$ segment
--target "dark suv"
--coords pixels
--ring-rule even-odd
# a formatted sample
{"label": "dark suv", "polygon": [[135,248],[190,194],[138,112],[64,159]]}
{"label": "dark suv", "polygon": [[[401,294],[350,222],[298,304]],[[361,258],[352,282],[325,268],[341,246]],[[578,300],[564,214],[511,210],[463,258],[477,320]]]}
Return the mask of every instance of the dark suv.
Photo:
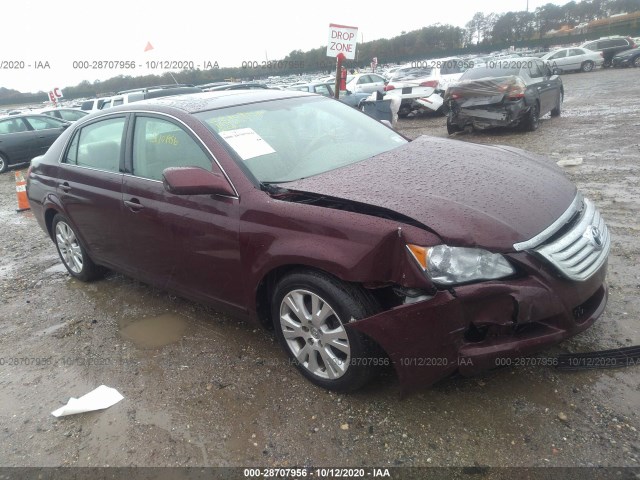
{"label": "dark suv", "polygon": [[597,40],[594,40],[583,43],[580,47],[595,51],[602,52],[604,60],[603,67],[610,67],[612,64],[612,60],[615,55],[623,51],[634,48],[637,46],[632,38],[619,36],[612,36],[610,37],[604,37]]}

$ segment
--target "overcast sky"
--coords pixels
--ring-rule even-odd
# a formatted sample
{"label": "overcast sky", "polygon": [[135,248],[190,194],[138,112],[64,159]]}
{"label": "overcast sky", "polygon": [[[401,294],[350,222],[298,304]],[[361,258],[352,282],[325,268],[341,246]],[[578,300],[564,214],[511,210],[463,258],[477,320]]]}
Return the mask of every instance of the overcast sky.
{"label": "overcast sky", "polygon": [[[243,61],[259,61],[282,58],[295,49],[307,50],[327,44],[329,23],[335,23],[358,27],[360,40],[366,41],[396,36],[403,32],[438,23],[463,27],[477,11],[500,13],[527,9],[527,0],[403,0],[379,3],[341,0],[338,8],[331,8],[332,2],[309,2],[284,0],[204,1],[185,0],[168,2],[141,0],[62,0],[55,2],[40,0],[5,0],[2,5],[2,41],[0,55],[0,86],[27,92],[75,85],[83,80],[105,79],[120,74],[142,75],[150,73],[144,66],[148,60],[189,60],[197,65],[217,61],[221,67],[240,67]],[[73,60],[131,60],[142,66],[132,71],[114,70],[82,70],[73,68]],[[565,4],[566,1],[528,0],[530,11],[547,3]],[[8,61],[25,62],[25,70],[6,70]],[[49,62],[50,69],[34,69],[36,62]],[[148,41],[155,49],[144,52]]]}

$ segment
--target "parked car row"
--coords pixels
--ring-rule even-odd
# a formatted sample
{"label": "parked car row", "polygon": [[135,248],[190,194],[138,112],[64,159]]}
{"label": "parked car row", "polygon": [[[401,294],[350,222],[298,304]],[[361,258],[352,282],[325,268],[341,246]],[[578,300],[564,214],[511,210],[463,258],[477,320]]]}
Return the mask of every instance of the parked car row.
{"label": "parked car row", "polygon": [[[334,97],[334,91],[335,87],[334,84],[325,82],[319,83],[318,81],[305,84],[292,86],[287,88],[286,90],[302,91],[304,92],[320,94],[326,97]],[[339,100],[344,103],[355,108],[359,108],[362,101],[370,96],[370,93],[359,92],[355,93],[350,90],[340,91]]]}
{"label": "parked car row", "polygon": [[113,96],[87,100],[81,104],[81,109],[87,111],[91,112],[143,100],[190,93],[197,93],[203,90],[192,85],[178,84],[173,85],[162,85],[122,91]]}
{"label": "parked car row", "polygon": [[0,118],[0,173],[5,172],[10,166],[28,163],[32,158],[44,154],[53,143],[71,123],[48,115],[34,114],[19,114]]}

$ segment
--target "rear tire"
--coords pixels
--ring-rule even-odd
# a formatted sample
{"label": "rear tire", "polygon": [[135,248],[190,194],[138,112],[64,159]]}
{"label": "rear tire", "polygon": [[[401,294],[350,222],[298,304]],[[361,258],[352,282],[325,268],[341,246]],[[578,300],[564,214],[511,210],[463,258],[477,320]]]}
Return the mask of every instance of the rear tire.
{"label": "rear tire", "polygon": [[401,107],[398,112],[398,117],[401,118],[407,118],[410,113],[411,113],[411,109],[409,108],[403,108]]}
{"label": "rear tire", "polygon": [[583,62],[581,67],[581,71],[587,73],[587,72],[591,72],[594,68],[595,65],[594,62],[590,61],[586,61],[584,62]]}
{"label": "rear tire", "polygon": [[105,270],[93,262],[80,242],[75,231],[71,226],[67,218],[61,214],[56,214],[53,219],[52,224],[53,239],[61,259],[68,272],[74,277],[85,282],[93,280],[102,276]]}
{"label": "rear tire", "polygon": [[540,108],[539,110],[539,105],[536,101],[530,108],[529,112],[525,118],[522,123],[522,127],[524,131],[528,131],[531,132],[537,130],[540,122],[539,117]]}
{"label": "rear tire", "polygon": [[449,117],[447,117],[447,133],[450,135],[463,131],[463,129],[459,127],[459,126],[451,122],[451,121]]}
{"label": "rear tire", "polygon": [[361,288],[341,281],[321,272],[300,270],[289,274],[280,281],[276,287],[272,298],[271,313],[277,338],[290,359],[301,373],[313,383],[326,389],[342,392],[354,391],[362,387],[374,377],[381,362],[375,362],[373,356],[379,349],[369,338],[352,329],[343,328],[353,319],[361,319],[375,314],[379,309],[374,299]]}

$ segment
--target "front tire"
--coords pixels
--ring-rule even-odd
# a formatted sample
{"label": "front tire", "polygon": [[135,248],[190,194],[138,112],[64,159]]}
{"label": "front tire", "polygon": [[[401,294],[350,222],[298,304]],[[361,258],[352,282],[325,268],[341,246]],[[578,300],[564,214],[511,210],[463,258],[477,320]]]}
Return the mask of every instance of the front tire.
{"label": "front tire", "polygon": [[289,274],[278,283],[272,298],[271,311],[276,334],[282,347],[301,373],[313,383],[326,389],[342,392],[355,391],[371,380],[376,372],[375,365],[379,365],[371,355],[376,349],[370,340],[355,330],[344,328],[351,320],[365,318],[378,312],[376,302],[361,288],[342,282],[324,273],[302,270]]}
{"label": "front tire", "polygon": [[5,172],[8,168],[8,161],[1,153],[0,155],[0,174]]}
{"label": "front tire", "polygon": [[582,72],[586,72],[584,73],[590,72],[593,70],[595,65],[594,62],[590,61],[584,61],[581,67]]}
{"label": "front tire", "polygon": [[637,68],[640,68],[640,56],[638,56],[634,59],[633,64],[633,66]]}
{"label": "front tire", "polygon": [[93,262],[80,242],[75,231],[71,226],[67,218],[61,214],[56,214],[52,223],[53,238],[60,257],[68,272],[74,277],[82,281],[89,281],[100,277],[105,271]]}

